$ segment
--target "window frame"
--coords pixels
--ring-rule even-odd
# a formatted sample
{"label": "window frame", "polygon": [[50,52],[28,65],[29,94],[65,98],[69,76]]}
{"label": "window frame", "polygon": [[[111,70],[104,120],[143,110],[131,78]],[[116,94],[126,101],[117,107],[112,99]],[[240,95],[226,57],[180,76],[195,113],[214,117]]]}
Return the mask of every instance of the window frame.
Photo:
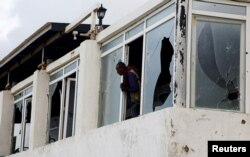
{"label": "window frame", "polygon": [[193,47],[195,47],[194,43],[192,39],[195,35],[194,28],[192,27],[196,27],[194,24],[194,18],[195,16],[199,18],[204,19],[202,18],[213,20],[219,20],[221,23],[221,19],[228,22],[241,24],[241,41],[243,37],[244,39],[243,43],[241,42],[241,50],[240,59],[241,57],[240,66],[240,75],[241,73],[240,81],[240,85],[241,91],[239,91],[243,94],[243,98],[242,103],[240,107],[240,111],[230,110],[219,109],[207,108],[201,108],[204,109],[224,111],[250,113],[250,105],[246,105],[250,103],[250,98],[247,98],[246,93],[250,92],[249,86],[247,81],[250,77],[250,75],[246,72],[250,70],[250,66],[247,66],[248,62],[250,62],[250,57],[247,57],[250,55],[245,55],[248,51],[249,53],[250,46],[245,43],[249,43],[249,37],[245,35],[249,32],[250,22],[249,18],[250,14],[250,5],[249,5],[242,3],[234,2],[218,1],[210,0],[212,1],[204,0],[204,2],[220,3],[218,4],[220,4],[240,6],[245,6],[246,8],[246,15],[238,15],[226,13],[222,13],[192,9],[192,5],[192,4],[194,0],[190,1],[190,2],[188,7],[191,8],[188,12],[189,17],[188,20],[188,29],[187,42],[188,40],[187,49],[187,55],[188,53],[187,62],[187,71],[186,94],[186,103],[187,108],[192,108],[193,105],[192,100],[195,94],[193,93],[192,88],[193,84],[192,80],[193,62],[195,55],[194,57]]}
{"label": "window frame", "polygon": [[[128,59],[127,50],[126,46],[138,38],[142,36],[143,36],[143,49],[142,62],[141,83],[141,91],[143,91],[144,78],[145,72],[145,62],[146,36],[147,33],[156,28],[162,24],[166,22],[176,18],[176,13],[174,12],[163,18],[158,20],[153,24],[147,27],[146,24],[147,24],[147,20],[156,15],[165,9],[171,7],[171,5],[175,5],[175,1],[169,1],[169,2],[144,18],[138,21],[137,23],[121,32],[110,39],[102,43],[102,46],[104,46],[111,42],[118,37],[122,35],[123,37],[123,42],[122,42],[114,47],[104,52],[102,52],[101,57],[102,58],[118,49],[122,47],[123,50],[122,59],[125,63],[128,63]],[[119,121],[119,122],[125,120],[124,112],[126,99],[124,93],[120,91],[120,95],[122,95],[119,106],[120,106]],[[126,33],[135,28],[143,23],[143,30],[139,31],[135,34],[126,39]],[[144,92],[141,92],[140,114],[139,116],[143,115],[143,107],[144,101],[143,103]],[[174,42],[175,40],[175,35],[174,37]],[[174,78],[176,76],[173,76],[173,80]],[[173,31],[174,31],[175,34],[175,28]],[[174,44],[173,47],[174,49]],[[122,82],[122,77],[121,80]]]}
{"label": "window frame", "polygon": [[[20,152],[25,151],[24,149],[25,147],[26,128],[26,123],[24,114],[25,116],[27,112],[27,102],[30,101],[31,103],[31,108],[32,106],[32,93],[33,87],[34,86],[30,85],[29,86],[16,93],[13,94],[14,97],[22,93],[22,96],[21,96],[17,99],[14,100],[14,107],[15,109],[15,104],[19,102],[22,102],[22,109],[21,113],[22,113],[20,129],[21,131]],[[14,137],[15,122],[13,122],[13,134],[12,136]],[[29,91],[27,94],[26,91]],[[32,109],[31,112],[30,114],[32,114]],[[14,147],[15,148],[16,144]],[[15,112],[14,113],[15,115]],[[30,123],[31,125],[31,122]]]}
{"label": "window frame", "polygon": [[[77,101],[78,80],[79,74],[79,65],[80,61],[79,57],[75,59],[62,66],[62,67],[55,70],[49,74],[51,78],[51,76],[60,71],[62,71],[63,75],[49,82],[49,86],[50,86],[58,82],[62,81],[62,93],[60,107],[60,112],[59,123],[58,140],[60,140],[66,138],[66,132],[65,131],[67,127],[67,122],[68,118],[65,122],[65,118],[69,117],[68,116],[68,107],[69,103],[65,102],[70,98],[66,97],[66,95],[68,96],[70,95],[67,95],[69,89],[68,88],[69,84],[67,83],[70,82],[69,79],[71,80],[74,79],[75,83],[75,91],[74,100],[75,98],[74,105],[74,109],[72,129],[72,136],[76,135],[75,134],[76,115]],[[52,104],[50,99],[49,102],[49,112],[48,125],[49,123],[50,124],[51,118],[51,110]],[[65,69],[74,63],[76,64],[75,68],[74,68],[67,72],[65,72]],[[49,144],[50,126],[50,125],[48,127],[48,135],[47,139]],[[74,78],[67,78],[69,76],[75,73],[76,77]],[[67,88],[66,86],[67,84]]]}
{"label": "window frame", "polygon": [[[223,19],[219,18],[202,16],[198,16],[194,15],[193,17],[193,21],[192,46],[192,56],[191,61],[192,59],[191,72],[191,108],[204,108],[202,107],[196,107],[195,102],[195,83],[196,59],[197,54],[196,45],[196,40],[197,42],[196,35],[197,21],[216,22],[226,24],[239,24],[241,27],[241,41],[244,41],[240,43],[240,66],[239,64],[240,72],[240,76],[243,76],[245,64],[244,50],[244,46],[245,38],[244,34],[245,30],[245,26],[244,21],[237,21],[229,19]],[[239,79],[240,85],[239,84],[240,90],[240,105],[240,109],[239,111],[235,110],[231,110],[212,108],[210,108],[208,109],[215,110],[231,111],[238,112],[245,112],[244,101],[245,98],[244,93],[245,79],[244,77],[240,77]],[[206,108],[208,107],[203,107]]]}

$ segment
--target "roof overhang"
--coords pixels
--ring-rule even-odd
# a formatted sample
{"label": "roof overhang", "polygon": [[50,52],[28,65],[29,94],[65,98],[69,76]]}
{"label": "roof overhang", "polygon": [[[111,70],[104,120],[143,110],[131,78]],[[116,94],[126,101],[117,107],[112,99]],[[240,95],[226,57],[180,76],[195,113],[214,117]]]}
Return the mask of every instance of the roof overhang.
{"label": "roof overhang", "polygon": [[[59,58],[69,52],[78,47],[82,41],[90,38],[88,37],[84,37],[80,36],[74,41],[73,36],[70,32],[67,34],[63,32],[65,32],[65,28],[69,23],[47,23],[44,25],[21,43],[21,44],[14,49],[6,56],[0,61],[0,91],[4,85],[2,84],[6,84],[6,77],[10,71],[12,78],[14,77],[15,81],[19,81],[33,74],[33,73],[43,61],[46,61],[43,55],[46,54],[46,59],[51,59],[55,60]],[[74,29],[80,33],[85,33],[89,31],[91,25],[81,24]]]}
{"label": "roof overhang", "polygon": [[52,26],[51,23],[47,23],[39,29],[29,37],[23,41],[23,42],[7,55],[0,61],[0,67],[2,67],[13,58],[19,53],[23,50],[33,42],[43,35],[50,30]]}

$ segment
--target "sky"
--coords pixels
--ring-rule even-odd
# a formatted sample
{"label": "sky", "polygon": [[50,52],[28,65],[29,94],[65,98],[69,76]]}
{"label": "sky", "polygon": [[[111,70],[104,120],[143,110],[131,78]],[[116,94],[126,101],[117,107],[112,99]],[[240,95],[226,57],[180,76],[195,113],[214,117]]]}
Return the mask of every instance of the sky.
{"label": "sky", "polygon": [[105,17],[103,21],[104,24],[112,24],[138,8],[150,0],[0,0],[0,60],[9,53],[15,48],[23,41],[27,38],[43,25],[48,22],[65,22],[70,23],[78,19],[92,6],[96,3],[102,3],[107,10]]}

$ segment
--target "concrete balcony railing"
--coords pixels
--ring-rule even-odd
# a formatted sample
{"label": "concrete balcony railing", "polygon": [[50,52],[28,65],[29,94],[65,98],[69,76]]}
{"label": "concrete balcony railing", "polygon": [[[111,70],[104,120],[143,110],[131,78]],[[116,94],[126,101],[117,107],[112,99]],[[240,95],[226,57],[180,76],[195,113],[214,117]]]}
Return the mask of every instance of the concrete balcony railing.
{"label": "concrete balcony railing", "polygon": [[36,156],[47,157],[67,157],[71,156],[78,157],[82,156],[95,157],[125,157],[129,156],[134,157],[181,157],[185,156],[194,157],[202,157],[207,156],[207,148],[208,140],[246,140],[250,139],[250,135],[249,133],[250,127],[249,123],[250,119],[250,114],[237,113],[195,109],[174,108],[169,108],[122,122],[95,129],[76,136],[61,140],[49,145],[32,150],[25,151],[21,153],[11,155],[10,157],[32,157]]}

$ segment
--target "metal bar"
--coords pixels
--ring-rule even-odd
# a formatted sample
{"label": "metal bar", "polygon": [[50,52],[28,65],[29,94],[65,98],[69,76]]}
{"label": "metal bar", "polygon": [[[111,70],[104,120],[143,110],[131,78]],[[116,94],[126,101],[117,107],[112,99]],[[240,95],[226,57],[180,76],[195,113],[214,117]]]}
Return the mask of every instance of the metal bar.
{"label": "metal bar", "polygon": [[87,11],[77,20],[71,23],[67,26],[66,25],[65,32],[66,33],[70,33],[72,31],[84,21],[91,16],[92,12],[96,12],[97,10],[101,5],[102,4],[98,3],[93,6]]}

